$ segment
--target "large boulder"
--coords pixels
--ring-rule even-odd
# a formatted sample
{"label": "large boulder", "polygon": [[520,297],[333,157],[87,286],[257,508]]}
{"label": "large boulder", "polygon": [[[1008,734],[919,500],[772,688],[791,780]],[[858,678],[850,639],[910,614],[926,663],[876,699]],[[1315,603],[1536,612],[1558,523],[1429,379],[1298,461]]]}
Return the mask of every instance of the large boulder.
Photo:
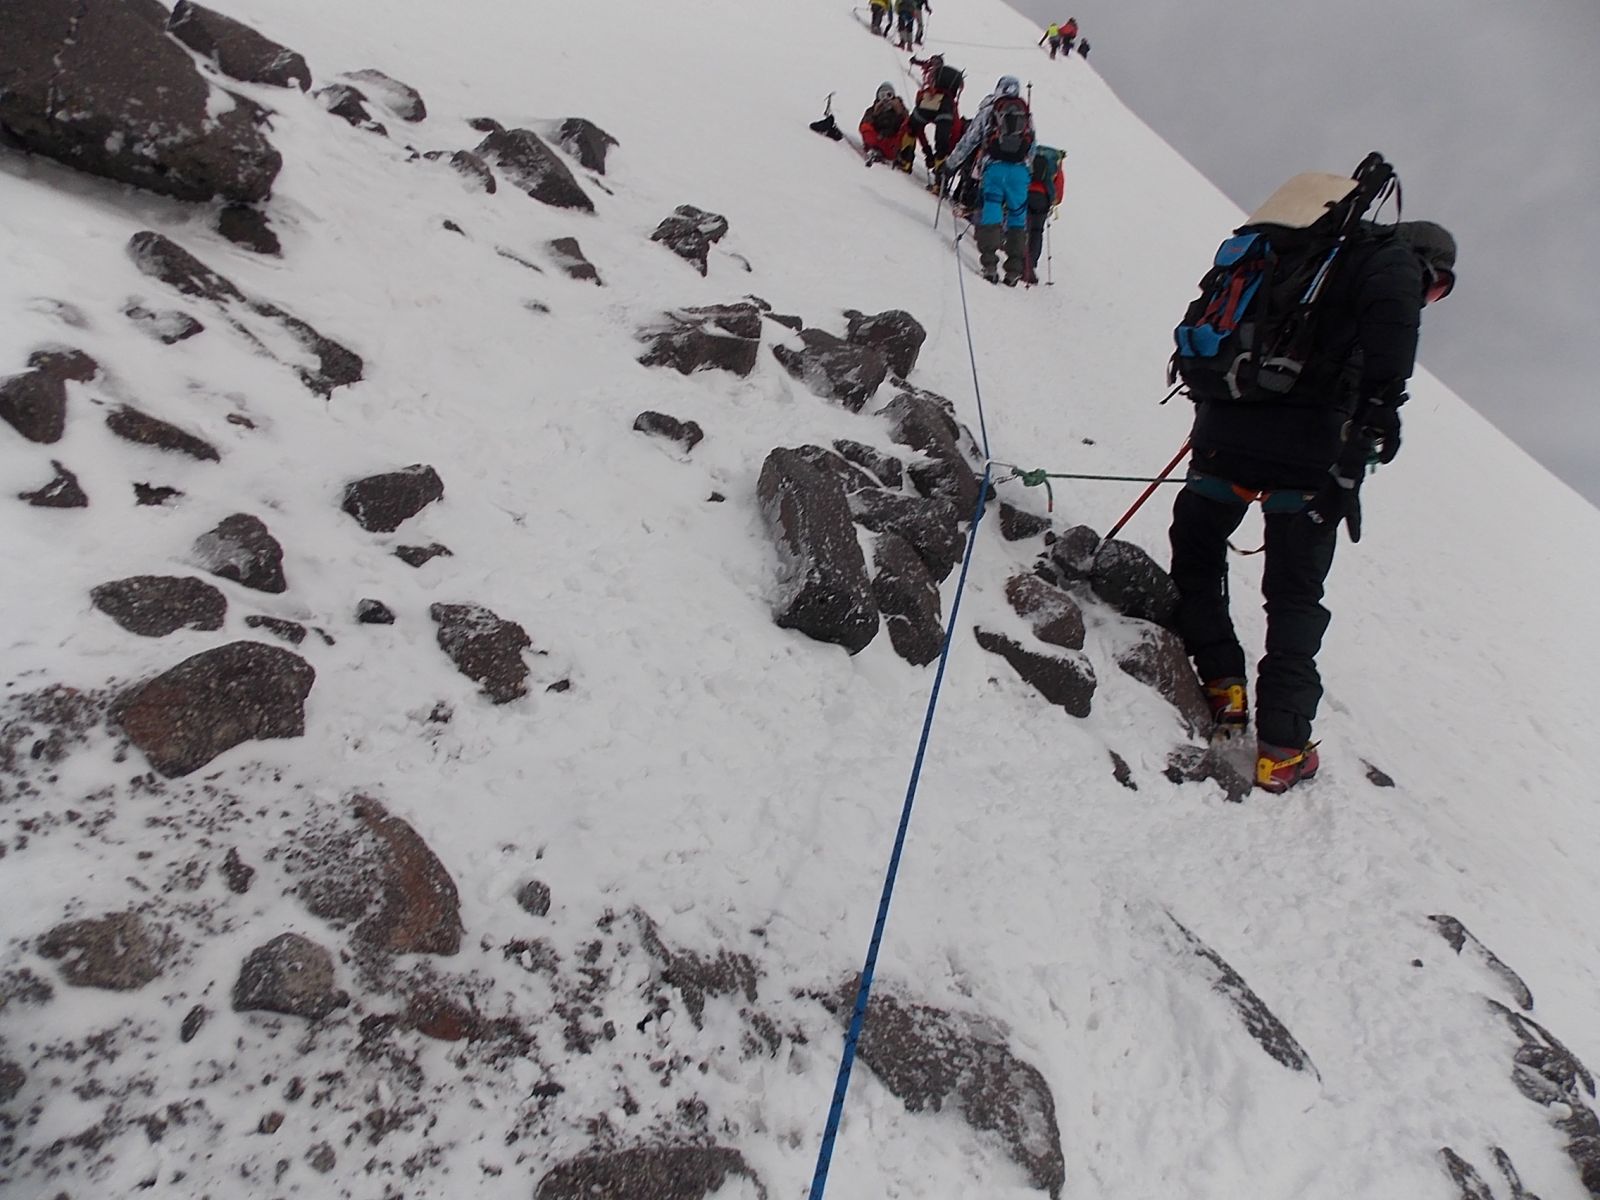
{"label": "large boulder", "polygon": [[935,580],[943,582],[961,559],[965,542],[960,527],[961,516],[953,505],[945,501],[870,488],[850,493],[849,504],[853,520],[876,533],[892,532],[906,541],[921,557]]}
{"label": "large boulder", "polygon": [[228,204],[218,214],[216,226],[218,232],[234,244],[263,256],[280,257],[283,247],[266,214],[257,207],[239,204]]}
{"label": "large boulder", "polygon": [[386,108],[408,123],[420,122],[427,117],[427,109],[422,97],[415,88],[376,69],[369,68],[346,73],[343,77],[354,81]]}
{"label": "large boulder", "polygon": [[503,176],[536,200],[551,206],[590,212],[594,209],[593,203],[579,185],[564,162],[532,131],[525,128],[490,132],[475,150],[478,155],[497,166]]}
{"label": "large boulder", "polygon": [[66,922],[55,927],[39,941],[38,950],[45,958],[61,960],[61,975],[70,985],[121,991],[137,990],[161,975],[162,947],[158,938],[151,933],[137,912],[128,911],[95,918]]}
{"label": "large boulder", "polygon": [[525,694],[529,668],[522,652],[533,645],[524,628],[516,622],[504,619],[482,605],[435,603],[430,608],[430,615],[437,625],[437,642],[461,673],[481,684],[484,692],[496,704],[504,704]]}
{"label": "large boulder", "polygon": [[897,396],[878,413],[888,421],[892,441],[921,453],[922,459],[909,464],[907,470],[913,485],[921,495],[941,498],[953,503],[965,519],[976,509],[982,479],[971,467],[964,448],[963,430],[953,415],[953,407],[942,397],[921,389],[903,388]]}
{"label": "large boulder", "polygon": [[251,514],[237,513],[222,520],[216,527],[199,537],[194,545],[194,552],[199,562],[214,575],[262,592],[280,593],[286,590],[287,584],[282,565],[284,551],[263,521]]}
{"label": "large boulder", "polygon": [[444,492],[442,481],[433,467],[425,464],[414,464],[400,470],[359,479],[346,485],[341,508],[368,532],[391,532],[431,503],[442,499]]}
{"label": "large boulder", "polygon": [[557,1163],[538,1181],[533,1200],[668,1200],[703,1200],[718,1194],[729,1180],[749,1179],[759,1196],[766,1196],[765,1188],[737,1150],[714,1146],[666,1144],[619,1149],[600,1149]]}
{"label": "large boulder", "polygon": [[760,343],[761,319],[759,310],[753,303],[739,302],[734,304],[684,308],[667,313],[669,323],[650,326],[640,330],[639,337],[650,342],[650,349],[637,360],[645,366],[666,366],[687,375],[701,369],[722,369],[746,378],[755,368]]}
{"label": "large boulder", "polygon": [[[1175,707],[1191,735],[1207,735],[1214,725],[1212,714],[1180,638],[1168,629],[1140,621],[1136,626],[1136,640],[1117,654],[1117,666],[1133,678],[1153,688]],[[1049,587],[1041,581],[1033,580],[1042,587]]]}
{"label": "large boulder", "polygon": [[781,559],[773,617],[780,627],[795,629],[817,640],[838,644],[855,654],[869,644],[879,629],[879,616],[844,490],[837,478],[812,464],[797,450],[778,448],[767,456],[757,486],[763,515]]}
{"label": "large boulder", "polygon": [[303,736],[305,701],[315,681],[315,669],[292,652],[258,642],[240,641],[198,653],[158,676],[124,692],[113,705],[112,718],[163,776],[185,776],[245,741]]}
{"label": "large boulder", "polygon": [[220,462],[220,454],[210,443],[197,436],[130,406],[121,404],[107,415],[106,424],[113,434],[127,441],[183,454],[201,461]]}
{"label": "large boulder", "polygon": [[251,951],[243,963],[232,993],[232,1008],[239,1012],[262,1011],[319,1020],[349,1003],[349,995],[336,987],[334,960],[328,950],[300,934],[284,933]]}
{"label": "large boulder", "polygon": [[883,353],[894,373],[902,378],[908,377],[915,365],[922,346],[926,339],[926,331],[913,315],[903,310],[891,310],[867,316],[855,310],[846,310],[847,338],[851,343],[875,349]]}
{"label": "large boulder", "polygon": [[126,578],[98,585],[91,592],[92,603],[124,629],[141,636],[162,637],[182,628],[210,631],[221,629],[226,611],[226,599],[217,588],[194,577],[160,576],[145,575]]}
{"label": "large boulder", "polygon": [[1027,649],[1004,635],[977,628],[975,634],[980,646],[1006,660],[1020,677],[1049,701],[1076,717],[1083,718],[1090,714],[1096,683],[1096,677],[1087,659],[1080,655],[1069,657],[1046,654]]}
{"label": "large boulder", "polygon": [[1042,641],[1070,650],[1081,650],[1085,642],[1086,632],[1084,619],[1078,604],[1067,592],[1031,575],[1017,575],[1007,581],[1006,595],[1015,612],[1029,623],[1035,636]]}
{"label": "large boulder", "polygon": [[869,489],[878,490],[880,485],[867,471],[852,463],[841,454],[818,445],[808,444],[794,449],[808,462],[838,479],[847,494],[852,495]]}
{"label": "large boulder", "polygon": [[375,119],[367,107],[367,96],[358,88],[348,83],[334,83],[318,89],[313,95],[329,113],[340,118],[353,127],[387,137],[387,128]]}
{"label": "large boulder", "polygon": [[680,257],[694,265],[703,277],[707,274],[710,247],[728,233],[729,223],[725,217],[688,205],[679,205],[673,214],[662,220],[651,236],[651,240],[662,243]]}
{"label": "large boulder", "polygon": [[1062,583],[1086,582],[1097,597],[1124,615],[1170,628],[1177,610],[1178,592],[1169,575],[1140,546],[1114,539],[1102,545],[1096,532],[1085,525],[1068,528],[1048,546],[1042,565]]}
{"label": "large boulder", "polygon": [[875,485],[891,490],[900,490],[904,481],[903,463],[896,457],[859,442],[848,439],[838,439],[833,442],[833,449],[848,462],[873,476]]}
{"label": "large boulder", "polygon": [[187,46],[212,61],[224,75],[245,82],[309,89],[312,76],[303,56],[269,39],[247,24],[187,0],[177,0],[167,24],[168,30]]}
{"label": "large boulder", "polygon": [[559,144],[570,154],[577,158],[584,167],[601,175],[605,175],[605,162],[609,147],[619,145],[618,141],[601,128],[585,118],[571,117],[561,123],[557,137]]}
{"label": "large boulder", "polygon": [[25,148],[86,171],[184,200],[207,200],[214,196],[250,202],[267,198],[282,161],[258,127],[261,109],[210,84],[185,50],[150,19],[148,11],[119,0],[5,0],[0,15],[0,129]]}
{"label": "large boulder", "polygon": [[94,377],[100,368],[94,360],[79,350],[39,351],[29,356],[27,371],[0,379],[0,417],[25,438],[36,443],[51,444],[59,441],[64,433],[68,382],[86,382]]}
{"label": "large boulder", "polygon": [[801,350],[782,344],[773,345],[773,354],[791,375],[820,397],[836,401],[851,412],[860,412],[888,374],[888,363],[883,354],[875,349],[854,345],[822,330],[802,329],[797,336],[803,344]]}
{"label": "large boulder", "polygon": [[907,541],[893,533],[885,533],[878,537],[874,550],[873,592],[894,649],[902,658],[914,665],[923,666],[940,657],[944,639],[939,588],[926,564]]}

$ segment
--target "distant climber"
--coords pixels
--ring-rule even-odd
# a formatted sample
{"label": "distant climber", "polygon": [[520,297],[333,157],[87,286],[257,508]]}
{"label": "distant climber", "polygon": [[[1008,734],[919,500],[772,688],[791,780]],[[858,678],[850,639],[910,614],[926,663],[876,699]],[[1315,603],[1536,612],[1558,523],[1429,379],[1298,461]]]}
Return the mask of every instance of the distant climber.
{"label": "distant climber", "polygon": [[1061,44],[1061,50],[1063,57],[1069,57],[1073,50],[1075,42],[1079,34],[1079,26],[1076,18],[1070,18],[1060,26]]}
{"label": "distant climber", "polygon": [[1090,43],[1086,40],[1082,40],[1078,43],[1077,52],[1080,57],[1086,59],[1090,51]]}
{"label": "distant climber", "polygon": [[912,49],[918,8],[917,0],[896,0],[895,5],[897,44],[900,49],[908,51]]}
{"label": "distant climber", "polygon": [[[922,69],[923,79],[916,96],[911,116],[911,131],[922,148],[925,164],[931,176],[937,177],[959,132],[959,97],[964,84],[964,74],[946,63],[941,55],[935,54],[926,59],[910,58],[911,64]],[[930,123],[934,126],[934,141],[930,148],[925,129]]]}
{"label": "distant climber", "polygon": [[919,46],[924,43],[926,32],[926,16],[932,12],[931,3],[927,0],[913,0],[915,16],[915,30],[914,43]]}
{"label": "distant climber", "polygon": [[[1262,503],[1265,531],[1263,590],[1267,622],[1265,655],[1259,662],[1256,693],[1257,786],[1278,794],[1315,775],[1320,762],[1311,727],[1323,692],[1316,660],[1331,614],[1321,603],[1342,519],[1353,542],[1360,539],[1359,489],[1370,464],[1392,462],[1400,446],[1400,411],[1414,364],[1422,308],[1448,295],[1455,283],[1456,242],[1447,230],[1428,221],[1409,221],[1390,227],[1354,222],[1349,240],[1337,251],[1316,304],[1304,361],[1290,386],[1246,392],[1238,401],[1240,360],[1233,359],[1222,394],[1196,400],[1191,469],[1174,506],[1171,529],[1172,577],[1180,596],[1175,624],[1196,667],[1220,730],[1242,730],[1248,721],[1244,653],[1231,620],[1228,602],[1228,540],[1254,501]],[[1295,253],[1295,236],[1315,227],[1315,222],[1268,224],[1244,225],[1225,248],[1264,228],[1280,250],[1280,264]],[[1334,211],[1332,199],[1310,211]],[[1231,269],[1220,250],[1217,270]],[[1248,319],[1253,299],[1246,298],[1241,308]]]}
{"label": "distant climber", "polygon": [[1004,283],[1013,287],[1025,275],[1027,254],[1027,204],[1030,175],[1028,160],[1035,141],[1032,116],[1016,76],[1000,76],[994,91],[986,97],[949,157],[956,172],[966,169],[978,175],[981,206],[976,237],[983,277],[991,282],[999,282],[998,254],[1003,242],[1006,252]]}
{"label": "distant climber", "polygon": [[910,173],[914,167],[916,142],[909,128],[909,114],[904,102],[895,91],[893,84],[887,81],[879,85],[874,102],[863,113],[859,126],[865,156],[869,164],[878,161],[888,161],[898,170]]}
{"label": "distant climber", "polygon": [[1054,59],[1059,54],[1070,55],[1073,49],[1073,44],[1078,34],[1078,23],[1074,17],[1063,23],[1051,23],[1037,44],[1043,46],[1048,40],[1050,57]]}
{"label": "distant climber", "polygon": [[892,0],[869,0],[871,28],[873,33],[888,37],[891,31],[891,16]]}

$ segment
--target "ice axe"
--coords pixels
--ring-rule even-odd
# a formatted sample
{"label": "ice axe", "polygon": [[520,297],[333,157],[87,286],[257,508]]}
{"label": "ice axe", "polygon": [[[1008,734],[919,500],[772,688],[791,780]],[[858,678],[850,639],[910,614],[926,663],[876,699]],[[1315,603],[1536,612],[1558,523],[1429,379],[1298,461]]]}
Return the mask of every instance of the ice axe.
{"label": "ice axe", "polygon": [[835,92],[829,92],[825,101],[825,110],[823,116],[817,120],[809,123],[809,128],[813,131],[828,137],[833,140],[843,140],[844,134],[838,128],[831,111],[831,103]]}

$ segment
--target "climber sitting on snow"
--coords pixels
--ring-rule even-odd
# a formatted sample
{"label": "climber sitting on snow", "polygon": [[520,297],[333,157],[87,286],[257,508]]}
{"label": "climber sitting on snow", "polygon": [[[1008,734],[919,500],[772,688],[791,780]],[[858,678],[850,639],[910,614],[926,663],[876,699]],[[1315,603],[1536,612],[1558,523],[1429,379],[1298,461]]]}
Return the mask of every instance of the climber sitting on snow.
{"label": "climber sitting on snow", "polygon": [[874,103],[864,112],[859,128],[868,163],[885,160],[893,164],[896,169],[911,173],[914,164],[916,140],[909,130],[909,114],[905,103],[896,93],[892,84],[886,81],[878,87]]}

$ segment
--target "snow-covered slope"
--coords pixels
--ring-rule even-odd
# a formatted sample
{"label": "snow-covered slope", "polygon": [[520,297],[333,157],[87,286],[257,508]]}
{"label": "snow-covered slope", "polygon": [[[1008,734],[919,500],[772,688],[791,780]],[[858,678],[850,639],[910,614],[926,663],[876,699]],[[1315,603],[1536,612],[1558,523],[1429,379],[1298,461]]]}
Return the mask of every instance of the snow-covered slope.
{"label": "snow-covered slope", "polygon": [[[830,90],[847,128],[885,77],[910,90],[901,57],[839,5],[523,6],[495,0],[223,0],[219,7],[303,52],[319,80],[374,66],[419,88],[431,115],[384,138],[341,123],[300,91],[239,87],[270,107],[284,166],[267,211],[284,244],[281,260],[244,253],[212,232],[213,209],[166,202],[7,151],[0,161],[0,376],[46,345],[85,350],[103,374],[71,391],[64,439],[46,448],[0,430],[5,701],[51,686],[118,690],[253,630],[251,613],[320,627],[295,650],[316,669],[303,738],[246,743],[189,778],[164,781],[96,724],[56,767],[20,750],[0,800],[7,949],[0,1054],[26,1076],[4,1109],[0,1164],[8,1195],[525,1196],[560,1162],[592,1150],[693,1139],[737,1150],[771,1196],[796,1196],[812,1177],[841,1031],[822,1003],[860,968],[934,670],[905,664],[881,635],[857,657],[772,625],[777,558],[755,496],[769,449],[848,438],[894,451],[884,420],[827,404],[789,376],[764,346],[752,377],[643,368],[635,331],[669,309],[757,296],[836,333],[845,310],[909,309],[929,330],[912,382],[949,397],[977,428],[957,261],[928,194],[805,129]],[[1543,1200],[1591,1196],[1564,1148],[1583,1110],[1537,1104],[1511,1082],[1518,1039],[1481,997],[1516,1006],[1502,978],[1444,941],[1429,916],[1452,913],[1527,982],[1538,1021],[1583,1061],[1600,1064],[1600,812],[1589,752],[1600,517],[1425,373],[1418,373],[1401,457],[1367,485],[1365,541],[1341,547],[1330,585],[1322,775],[1289,797],[1228,804],[1214,785],[1169,782],[1166,756],[1185,736],[1170,705],[1114,666],[1131,627],[1093,604],[1086,651],[1102,683],[1085,720],[1051,706],[971,637],[974,624],[1019,631],[1003,587],[1041,548],[982,523],[878,973],[883,994],[981,1018],[1053,1092],[1068,1197],[1449,1197],[1445,1145],[1485,1170],[1500,1146]],[[937,12],[929,45],[969,72],[968,108],[1002,71],[1030,77],[1041,137],[1068,148],[1068,198],[1052,236],[1055,286],[1022,293],[965,282],[993,457],[1064,472],[1146,474],[1177,450],[1189,414],[1159,401],[1170,327],[1236,210],[1112,97],[1087,64],[1020,51],[1037,33],[996,0]],[[303,901],[304,859],[359,794],[377,798],[419,833],[460,889],[461,951],[373,963]],[[858,1067],[828,1187],[837,1198],[1037,1195],[1006,1149],[953,1111],[913,1110]],[[281,595],[228,585],[225,628],[139,639],[90,606],[93,586],[138,574],[196,574],[192,542],[234,512],[258,515],[286,549]],[[363,356],[366,379],[323,400],[202,305],[139,273],[125,245],[149,228]],[[492,197],[406,151],[473,148],[475,116],[529,128],[579,114],[617,137],[590,217],[541,205],[505,181]],[[285,931],[334,947],[350,1005],[317,1022],[230,1010],[244,955]],[[134,909],[165,936],[160,977],[130,992],[67,986],[39,940],[63,921]],[[429,606],[482,603],[532,636],[530,695],[495,706],[440,653]],[[347,482],[417,462],[436,468],[446,495],[393,534],[368,534],[338,508]],[[1293,1033],[1315,1070],[1290,1071],[1260,1048],[1173,920],[1215,949]],[[221,451],[216,464],[117,441],[103,415],[121,401],[203,436]],[[648,236],[682,202],[727,216],[705,278]],[[1133,498],[1133,485],[1059,483],[1056,522],[1106,528]],[[442,1041],[390,1020],[425,992],[472,1011],[473,1039]],[[197,314],[207,332],[169,347],[122,315],[130,301]],[[44,483],[54,457],[78,474],[88,509],[30,508],[8,497]],[[629,430],[647,408],[699,422],[706,439],[689,453]],[[1259,646],[1255,558],[1234,564],[1240,632]],[[575,235],[606,286],[568,280],[544,246]],[[1124,535],[1164,558],[1160,496]],[[229,890],[220,865],[229,849],[258,872],[247,892]],[[435,540],[453,552],[414,570],[392,548]],[[688,1000],[695,963],[740,982]],[[180,488],[168,505],[135,506],[133,482]],[[362,597],[389,604],[394,625],[355,624]],[[549,887],[546,916],[518,907],[530,879]],[[1007,484],[1005,498],[1039,513],[1043,496]],[[1110,750],[1127,762],[1136,791],[1113,780]]]}

